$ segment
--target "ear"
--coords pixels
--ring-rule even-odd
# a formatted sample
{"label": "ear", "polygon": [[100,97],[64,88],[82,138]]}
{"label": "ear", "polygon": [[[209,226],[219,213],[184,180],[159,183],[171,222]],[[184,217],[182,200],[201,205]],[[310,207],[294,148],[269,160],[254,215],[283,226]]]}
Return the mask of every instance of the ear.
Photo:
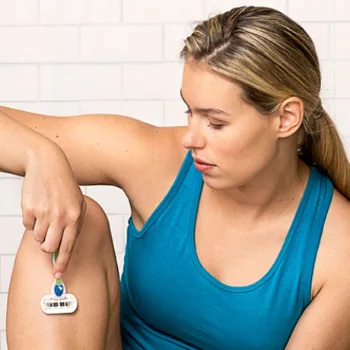
{"label": "ear", "polygon": [[285,138],[290,136],[297,132],[303,121],[304,109],[304,105],[303,101],[299,98],[295,97],[290,97],[282,102],[279,108],[279,118],[278,133],[280,138]]}

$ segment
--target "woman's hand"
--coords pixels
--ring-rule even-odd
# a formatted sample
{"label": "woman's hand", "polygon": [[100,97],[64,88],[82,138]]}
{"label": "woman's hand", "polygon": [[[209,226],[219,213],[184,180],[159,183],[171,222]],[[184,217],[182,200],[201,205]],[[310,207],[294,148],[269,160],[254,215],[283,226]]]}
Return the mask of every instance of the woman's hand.
{"label": "woman's hand", "polygon": [[72,251],[81,228],[85,210],[85,202],[84,197],[70,167],[69,163],[62,150],[57,147],[48,147],[43,150],[30,155],[25,171],[25,176],[22,191],[22,201],[23,223],[26,229],[32,231],[35,240],[41,243],[40,247],[44,252],[53,254],[59,247],[59,253],[53,271],[55,278],[60,278],[66,270]]}

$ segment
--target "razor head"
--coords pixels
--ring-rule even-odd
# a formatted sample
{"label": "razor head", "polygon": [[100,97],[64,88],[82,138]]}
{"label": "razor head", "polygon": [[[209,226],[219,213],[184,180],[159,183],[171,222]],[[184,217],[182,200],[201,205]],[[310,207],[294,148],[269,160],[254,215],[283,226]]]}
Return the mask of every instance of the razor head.
{"label": "razor head", "polygon": [[49,314],[70,314],[74,312],[77,308],[78,304],[77,305],[77,300],[74,295],[70,294],[64,294],[60,297],[55,296],[57,295],[52,294],[50,295],[44,296],[41,301],[41,308],[44,313]]}

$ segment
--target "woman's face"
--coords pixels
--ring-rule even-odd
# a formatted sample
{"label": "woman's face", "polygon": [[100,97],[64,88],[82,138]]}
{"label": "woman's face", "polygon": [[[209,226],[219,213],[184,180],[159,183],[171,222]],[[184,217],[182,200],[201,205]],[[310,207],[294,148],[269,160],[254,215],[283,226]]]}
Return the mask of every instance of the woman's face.
{"label": "woman's face", "polygon": [[[188,108],[188,129],[182,141],[182,145],[187,149],[192,151],[193,157],[214,165],[207,171],[203,172],[203,179],[208,186],[215,189],[237,188],[248,183],[271,164],[277,153],[277,129],[278,117],[261,115],[251,106],[244,102],[240,96],[241,91],[239,87],[207,69],[205,65],[200,66],[198,63],[186,62],[184,67],[181,94]],[[210,111],[205,109],[215,109],[223,112]]]}

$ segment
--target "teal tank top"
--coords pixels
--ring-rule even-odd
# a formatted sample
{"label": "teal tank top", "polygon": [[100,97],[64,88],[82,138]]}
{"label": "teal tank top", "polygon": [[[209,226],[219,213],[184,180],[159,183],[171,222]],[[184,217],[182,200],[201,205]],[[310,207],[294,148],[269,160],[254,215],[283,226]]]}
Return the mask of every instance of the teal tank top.
{"label": "teal tank top", "polygon": [[252,350],[283,350],[299,318],[311,301],[311,285],[314,265],[325,220],[333,195],[333,186],[329,178],[319,172],[315,167],[311,167],[309,179],[290,228],[280,251],[273,265],[262,278],[250,285],[237,287],[223,284],[206,271],[199,261],[196,252],[194,242],[194,229],[197,210],[203,184],[202,174],[195,169],[190,152],[188,152],[179,172],[169,191],[141,230],[137,230],[130,217],[127,232],[127,240],[121,284],[121,328],[124,350],[152,349],[167,350],[189,349]]}

